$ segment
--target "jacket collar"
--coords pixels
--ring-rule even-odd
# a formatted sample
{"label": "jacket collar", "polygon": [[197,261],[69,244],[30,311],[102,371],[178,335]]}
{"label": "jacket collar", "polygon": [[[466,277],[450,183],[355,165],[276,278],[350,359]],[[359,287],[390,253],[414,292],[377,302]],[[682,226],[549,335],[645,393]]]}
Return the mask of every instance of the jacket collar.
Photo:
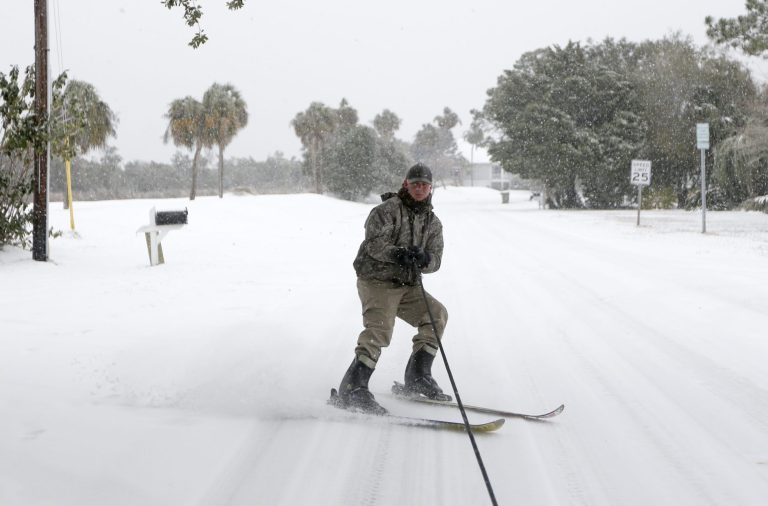
{"label": "jacket collar", "polygon": [[400,198],[400,199],[407,208],[418,214],[430,211],[432,208],[431,201],[432,197],[431,193],[428,198],[423,201],[419,202],[416,201],[411,197],[406,188],[402,187],[397,193],[392,192],[388,192],[381,195],[382,201],[385,201],[396,196]]}

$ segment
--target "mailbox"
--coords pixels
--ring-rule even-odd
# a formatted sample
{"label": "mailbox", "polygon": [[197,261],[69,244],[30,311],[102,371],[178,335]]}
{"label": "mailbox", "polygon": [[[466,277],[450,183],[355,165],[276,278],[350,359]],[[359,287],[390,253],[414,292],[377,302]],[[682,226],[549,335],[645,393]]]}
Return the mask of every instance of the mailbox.
{"label": "mailbox", "polygon": [[188,211],[186,208],[182,211],[160,211],[156,212],[154,217],[155,225],[186,225],[188,222]]}
{"label": "mailbox", "polygon": [[164,264],[164,257],[162,247],[162,241],[169,231],[179,229],[188,224],[188,211],[186,208],[182,211],[163,211],[157,212],[154,207],[149,210],[150,224],[139,228],[136,233],[144,233],[146,240],[150,262],[150,265]]}

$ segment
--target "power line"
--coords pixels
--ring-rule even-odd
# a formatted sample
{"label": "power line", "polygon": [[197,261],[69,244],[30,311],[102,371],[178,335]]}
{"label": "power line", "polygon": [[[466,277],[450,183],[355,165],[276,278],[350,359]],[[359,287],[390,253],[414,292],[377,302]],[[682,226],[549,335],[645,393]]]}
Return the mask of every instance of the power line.
{"label": "power line", "polygon": [[59,74],[64,72],[63,57],[63,53],[62,34],[60,18],[60,7],[59,0],[54,0],[53,5],[54,23],[54,27],[55,37],[57,48],[57,57],[59,68]]}

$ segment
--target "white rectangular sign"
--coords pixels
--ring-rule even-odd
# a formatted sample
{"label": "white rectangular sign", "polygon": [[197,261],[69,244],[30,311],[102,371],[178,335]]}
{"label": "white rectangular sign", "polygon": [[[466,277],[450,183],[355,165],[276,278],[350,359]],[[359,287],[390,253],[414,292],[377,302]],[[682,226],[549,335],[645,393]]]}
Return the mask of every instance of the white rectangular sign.
{"label": "white rectangular sign", "polygon": [[632,160],[631,165],[631,176],[630,181],[632,185],[646,186],[650,185],[651,177],[651,161],[645,160]]}
{"label": "white rectangular sign", "polygon": [[697,149],[703,149],[708,150],[710,146],[709,145],[709,123],[697,123],[696,127],[697,141]]}

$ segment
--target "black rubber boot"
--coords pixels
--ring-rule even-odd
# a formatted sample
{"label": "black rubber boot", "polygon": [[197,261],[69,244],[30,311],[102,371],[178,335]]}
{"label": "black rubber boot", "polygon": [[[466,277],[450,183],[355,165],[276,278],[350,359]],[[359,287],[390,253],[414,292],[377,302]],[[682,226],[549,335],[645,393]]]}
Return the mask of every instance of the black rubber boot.
{"label": "black rubber boot", "polygon": [[374,370],[365,365],[355,357],[342,380],[339,389],[339,397],[344,408],[365,413],[377,415],[384,415],[388,414],[387,410],[377,403],[373,395],[368,388],[368,382]]}
{"label": "black rubber boot", "polygon": [[412,354],[406,367],[404,379],[405,379],[405,390],[412,395],[422,395],[430,399],[442,401],[450,401],[453,399],[444,393],[431,374],[431,369],[435,356],[429,353],[423,348]]}

